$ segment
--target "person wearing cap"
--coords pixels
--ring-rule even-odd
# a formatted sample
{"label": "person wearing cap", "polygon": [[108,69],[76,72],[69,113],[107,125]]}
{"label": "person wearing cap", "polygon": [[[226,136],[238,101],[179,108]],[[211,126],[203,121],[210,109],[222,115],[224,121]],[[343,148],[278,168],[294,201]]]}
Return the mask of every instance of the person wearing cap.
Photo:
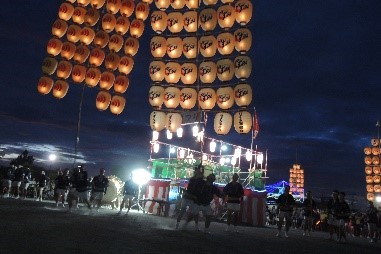
{"label": "person wearing cap", "polygon": [[238,220],[238,214],[240,210],[240,203],[242,198],[244,194],[244,191],[242,185],[238,182],[239,176],[237,173],[234,173],[232,177],[232,181],[226,185],[223,189],[223,191],[227,205],[227,222],[226,231],[230,231],[230,225],[233,224],[234,226],[235,231],[238,232],[237,226]]}
{"label": "person wearing cap", "polygon": [[278,232],[275,236],[280,237],[281,230],[283,223],[284,220],[285,222],[285,235],[286,239],[288,236],[288,232],[291,225],[291,224],[293,209],[295,205],[295,200],[293,196],[289,193],[290,191],[290,186],[286,185],[284,188],[284,193],[280,195],[276,201],[279,211]]}
{"label": "person wearing cap", "polygon": [[63,175],[63,171],[61,169],[59,170],[58,171],[58,175],[54,181],[55,183],[55,198],[57,208],[60,200],[61,201],[63,209],[65,206],[65,201],[67,196],[67,192],[69,184],[66,177]]}
{"label": "person wearing cap", "polygon": [[[193,218],[192,213],[193,210],[197,209],[197,204],[196,206],[197,199],[197,195],[196,195],[198,187],[198,186],[202,186],[204,181],[203,178],[204,178],[203,174],[204,170],[203,171],[203,166],[200,165],[194,169],[194,176],[189,179],[187,187],[185,191],[182,196],[180,207],[180,210],[177,217],[176,228],[177,230],[179,227],[180,222],[188,207],[188,210],[190,218],[188,218],[187,222],[184,224],[183,229],[186,227],[188,222]],[[196,230],[199,230],[198,225],[198,216],[194,217],[195,221],[195,226]]]}
{"label": "person wearing cap", "polygon": [[316,204],[312,197],[312,193],[311,191],[307,191],[306,194],[306,198],[303,202],[303,211],[304,223],[303,227],[304,231],[303,236],[310,236],[311,231],[312,227],[315,217],[316,208],[317,208]]}
{"label": "person wearing cap", "polygon": [[333,214],[338,223],[338,228],[337,241],[338,243],[343,242],[341,241],[346,242],[346,233],[345,226],[349,221],[350,212],[350,208],[348,204],[345,200],[345,193],[343,192],[339,192],[338,199],[338,201],[333,208]]}
{"label": "person wearing cap", "polygon": [[338,232],[338,223],[335,218],[333,214],[335,205],[338,203],[338,197],[339,191],[337,190],[333,190],[332,194],[332,198],[329,200],[327,205],[328,215],[329,234],[329,236],[328,240],[332,240],[333,238],[333,234]]}
{"label": "person wearing cap", "polygon": [[103,168],[100,169],[100,174],[94,177],[92,181],[92,192],[90,201],[95,203],[97,207],[97,212],[98,212],[101,205],[102,200],[104,195],[106,194],[107,188],[109,185],[109,181],[107,177],[105,175],[105,169]]}

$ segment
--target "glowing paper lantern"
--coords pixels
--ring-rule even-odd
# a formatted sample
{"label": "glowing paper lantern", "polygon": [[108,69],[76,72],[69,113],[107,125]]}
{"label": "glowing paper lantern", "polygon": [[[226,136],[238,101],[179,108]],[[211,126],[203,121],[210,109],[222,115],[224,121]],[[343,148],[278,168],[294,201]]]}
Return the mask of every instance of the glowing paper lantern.
{"label": "glowing paper lantern", "polygon": [[229,113],[225,112],[220,112],[216,114],[214,120],[214,131],[219,135],[224,135],[228,134],[232,126],[233,120],[232,116]]}
{"label": "glowing paper lantern", "polygon": [[106,71],[101,74],[99,85],[101,89],[104,89],[109,90],[113,85],[115,80],[115,76],[112,72]]}
{"label": "glowing paper lantern", "polygon": [[111,100],[110,105],[110,109],[111,113],[116,114],[114,115],[119,115],[123,110],[125,106],[126,101],[124,97],[118,95],[114,95]]}
{"label": "glowing paper lantern", "polygon": [[73,58],[73,60],[81,64],[85,62],[89,56],[90,55],[90,51],[88,47],[83,45],[79,45],[76,49]]}
{"label": "glowing paper lantern", "polygon": [[374,166],[373,169],[373,173],[376,174],[380,174],[380,170],[381,171],[379,166]]}
{"label": "glowing paper lantern", "polygon": [[156,7],[161,10],[166,10],[168,8],[170,4],[170,0],[154,0]]}
{"label": "glowing paper lantern", "polygon": [[191,88],[184,88],[181,90],[180,99],[180,104],[181,108],[189,110],[193,108],[194,108],[195,105],[197,101],[197,92],[195,89]]}
{"label": "glowing paper lantern", "polygon": [[70,76],[72,69],[73,68],[71,63],[67,61],[62,61],[58,63],[56,74],[57,77],[62,79],[66,79]]}
{"label": "glowing paper lantern", "polygon": [[236,131],[240,134],[246,134],[250,132],[252,127],[252,117],[250,112],[244,111],[239,111],[234,114],[234,127]]}
{"label": "glowing paper lantern", "polygon": [[63,43],[58,39],[57,38],[53,38],[49,40],[47,46],[47,52],[49,55],[56,56],[59,54],[60,54],[62,47]]}
{"label": "glowing paper lantern", "polygon": [[161,36],[153,36],[150,43],[150,48],[152,56],[156,58],[161,58],[166,54],[167,46],[167,41],[165,37]]}
{"label": "glowing paper lantern", "polygon": [[68,92],[69,86],[67,82],[62,80],[57,80],[54,84],[53,88],[53,92],[52,92],[54,97],[58,99],[60,99],[64,97],[67,93]]}
{"label": "glowing paper lantern", "polygon": [[67,35],[66,33],[67,40],[73,43],[75,43],[79,41],[81,29],[79,26],[75,25],[70,25],[67,30]]}
{"label": "glowing paper lantern", "polygon": [[217,37],[217,46],[218,50],[221,55],[228,55],[232,53],[235,47],[234,48],[235,40],[233,34],[229,33],[220,33]]}
{"label": "glowing paper lantern", "polygon": [[230,28],[234,25],[236,13],[234,7],[230,5],[223,5],[219,7],[217,11],[218,23],[220,27],[224,29],[226,28]]}
{"label": "glowing paper lantern", "polygon": [[91,6],[96,7],[94,8],[99,9],[103,7],[106,1],[107,0],[90,0],[90,2]]}
{"label": "glowing paper lantern", "polygon": [[80,42],[81,42],[86,45],[89,45],[93,40],[95,36],[95,34],[94,30],[88,27],[85,27],[81,30],[80,35]]}
{"label": "glowing paper lantern", "polygon": [[119,52],[120,50],[123,46],[124,41],[122,36],[118,34],[113,34],[110,38],[108,46],[111,51],[115,52]]}
{"label": "glowing paper lantern", "polygon": [[176,87],[166,87],[164,93],[164,103],[167,108],[172,109],[176,108],[179,105],[180,101],[180,90]]}
{"label": "glowing paper lantern", "polygon": [[366,166],[365,169],[365,173],[368,175],[372,174],[372,167],[368,166]]}
{"label": "glowing paper lantern", "polygon": [[111,101],[111,97],[110,93],[109,93],[105,91],[101,91],[97,94],[96,101],[96,108],[101,111],[107,110],[109,106]]}
{"label": "glowing paper lantern", "polygon": [[242,25],[246,25],[251,19],[252,18],[253,6],[250,0],[240,0],[235,3],[236,19],[237,23],[241,24]]}
{"label": "glowing paper lantern", "polygon": [[58,61],[55,59],[51,57],[47,57],[43,60],[42,65],[42,71],[44,74],[51,75],[55,72],[58,64]]}
{"label": "glowing paper lantern", "polygon": [[99,69],[97,68],[89,68],[87,71],[85,79],[85,83],[90,87],[95,87],[99,82],[101,75],[101,73]]}
{"label": "glowing paper lantern", "polygon": [[149,70],[149,75],[152,81],[156,82],[160,82],[164,79],[165,75],[165,63],[161,61],[154,61],[150,63]]}
{"label": "glowing paper lantern", "polygon": [[122,0],[122,2],[119,11],[121,15],[126,17],[130,17],[134,11],[135,7],[135,5],[134,0]]}
{"label": "glowing paper lantern", "polygon": [[109,40],[109,36],[105,31],[101,30],[95,34],[95,36],[93,42],[95,45],[101,48],[103,48],[108,44]]}
{"label": "glowing paper lantern", "polygon": [[109,33],[113,31],[116,25],[116,18],[113,14],[107,13],[102,18],[102,28],[105,32]]}
{"label": "glowing paper lantern", "polygon": [[170,0],[171,7],[176,10],[182,9],[185,5],[185,0]]}
{"label": "glowing paper lantern", "polygon": [[122,75],[118,75],[115,79],[114,86],[114,91],[118,93],[122,93],[123,94],[128,89],[129,85],[129,80],[127,76]]}
{"label": "glowing paper lantern", "polygon": [[373,156],[372,159],[372,163],[375,165],[379,165],[380,163],[380,158],[377,156]]}
{"label": "glowing paper lantern", "polygon": [[198,102],[201,109],[208,110],[212,110],[216,103],[216,95],[215,91],[211,88],[204,88],[200,90],[198,94]]}
{"label": "glowing paper lantern", "polygon": [[366,176],[366,183],[373,183],[373,176]]}
{"label": "glowing paper lantern", "polygon": [[150,9],[148,4],[143,2],[139,2],[136,6],[135,14],[136,18],[144,21],[145,20],[146,20],[149,14]]}
{"label": "glowing paper lantern", "polygon": [[372,163],[372,157],[370,156],[365,156],[364,161],[366,165],[371,165]]}
{"label": "glowing paper lantern", "polygon": [[61,57],[67,60],[69,60],[73,58],[76,48],[76,46],[71,42],[64,42],[62,46],[61,52],[60,53]]}
{"label": "glowing paper lantern", "polygon": [[181,127],[182,121],[182,117],[180,113],[168,113],[166,116],[166,126],[167,130],[171,132],[175,132]]}
{"label": "glowing paper lantern", "polygon": [[134,56],[138,51],[139,47],[139,43],[138,39],[137,39],[133,37],[128,37],[125,42],[124,45],[124,53],[127,55]]}
{"label": "glowing paper lantern", "polygon": [[78,6],[74,8],[74,11],[72,17],[71,17],[73,22],[79,24],[83,24],[84,22],[85,17],[86,13],[86,9],[82,7]]}
{"label": "glowing paper lantern", "polygon": [[201,11],[199,15],[199,20],[201,28],[205,31],[210,31],[214,30],[217,24],[217,11],[212,8],[206,8]]}
{"label": "glowing paper lantern", "polygon": [[168,14],[167,23],[167,29],[172,33],[180,33],[183,28],[184,24],[183,20],[183,16],[181,12],[172,12]]}
{"label": "glowing paper lantern", "polygon": [[242,80],[247,79],[250,77],[252,69],[252,65],[251,58],[245,55],[242,55],[235,58],[234,63],[235,75],[237,78]]}
{"label": "glowing paper lantern", "polygon": [[163,87],[154,85],[155,86],[151,86],[149,90],[149,94],[148,96],[149,102],[152,107],[155,107],[160,108],[162,105],[164,101],[164,93],[165,89]]}
{"label": "glowing paper lantern", "polygon": [[132,71],[134,65],[134,61],[132,57],[127,56],[123,56],[120,60],[119,64],[118,69],[119,72],[124,74],[127,75]]}
{"label": "glowing paper lantern", "polygon": [[100,18],[100,14],[98,10],[93,8],[89,8],[86,13],[84,20],[84,23],[89,26],[93,26],[96,25]]}
{"label": "glowing paper lantern", "polygon": [[210,61],[204,61],[206,62],[202,62],[199,67],[200,78],[201,82],[207,84],[212,83],[215,81],[217,74],[217,66],[214,62]]}
{"label": "glowing paper lantern", "polygon": [[54,80],[49,77],[44,77],[46,76],[42,77],[39,80],[37,87],[38,92],[44,95],[49,94],[53,86]]}
{"label": "glowing paper lantern", "polygon": [[373,176],[373,182],[376,183],[380,183],[381,179],[381,176],[377,175]]}
{"label": "glowing paper lantern", "polygon": [[190,9],[195,9],[199,7],[201,2],[200,0],[185,0],[185,2],[186,6]]}
{"label": "glowing paper lantern", "polygon": [[64,20],[58,19],[53,23],[52,28],[52,35],[57,36],[55,37],[61,38],[66,32],[68,27],[67,23]]}
{"label": "glowing paper lantern", "polygon": [[144,25],[143,21],[138,19],[134,19],[131,23],[130,28],[130,32],[131,36],[135,37],[136,38],[140,38],[144,31]]}
{"label": "glowing paper lantern", "polygon": [[77,0],[77,4],[84,7],[88,5],[90,2],[90,0]]}
{"label": "glowing paper lantern", "polygon": [[159,34],[163,32],[164,32],[167,27],[167,22],[168,18],[167,14],[163,11],[156,11],[152,12],[150,21],[151,23],[152,30]]}
{"label": "glowing paper lantern", "polygon": [[222,60],[218,60],[216,64],[217,66],[217,76],[220,81],[229,81],[233,78],[234,74],[234,64],[232,60],[228,59],[220,59]]}
{"label": "glowing paper lantern", "polygon": [[105,66],[107,70],[111,70],[114,71],[118,68],[120,60],[120,56],[118,54],[111,52],[106,57],[104,62],[104,66]]}
{"label": "glowing paper lantern", "polygon": [[235,30],[234,34],[235,42],[235,47],[236,51],[243,53],[248,51],[251,47],[252,41],[252,35],[249,29],[245,28],[241,28],[236,30]]}
{"label": "glowing paper lantern", "polygon": [[371,142],[372,146],[378,146],[380,144],[380,140],[378,139],[373,139],[375,138],[371,139]]}
{"label": "glowing paper lantern", "polygon": [[107,11],[113,14],[116,14],[119,10],[120,9],[122,4],[121,1],[122,0],[107,0],[106,5],[106,7]]}
{"label": "glowing paper lantern", "polygon": [[377,185],[379,184],[375,185],[374,186],[374,192],[378,193],[381,192],[381,185]]}
{"label": "glowing paper lantern", "polygon": [[368,191],[367,195],[367,199],[370,201],[374,201],[374,193],[371,193],[374,191],[373,186],[374,185],[369,185],[369,188],[367,184],[367,191]]}
{"label": "glowing paper lantern", "polygon": [[156,111],[152,111],[150,115],[150,126],[152,130],[159,132],[165,128],[166,122],[166,115],[164,112]]}
{"label": "glowing paper lantern", "polygon": [[164,77],[167,83],[177,83],[180,79],[181,67],[179,63],[175,62],[168,62],[165,66],[165,75]]}
{"label": "glowing paper lantern", "polygon": [[84,81],[86,74],[87,70],[85,66],[81,65],[75,65],[73,68],[71,75],[72,80],[76,83],[80,83]]}
{"label": "glowing paper lantern", "polygon": [[217,42],[216,38],[212,35],[208,35],[210,36],[201,36],[199,40],[199,45],[200,53],[205,57],[212,57],[216,54],[217,48]]}
{"label": "glowing paper lantern", "polygon": [[91,52],[89,58],[89,63],[93,66],[99,67],[103,62],[105,58],[105,54],[103,50],[98,48],[93,48]]}
{"label": "glowing paper lantern", "polygon": [[222,0],[220,1],[224,4],[227,3],[231,3],[235,1],[233,0]]}
{"label": "glowing paper lantern", "polygon": [[188,11],[183,14],[183,18],[184,28],[186,31],[191,33],[196,32],[198,27],[197,16],[198,15],[196,11]]}
{"label": "glowing paper lantern", "polygon": [[217,105],[222,109],[230,109],[234,104],[235,99],[234,95],[234,91],[233,88],[229,87],[221,87],[216,90],[217,99]]}
{"label": "glowing paper lantern", "polygon": [[74,10],[74,6],[69,3],[62,3],[59,8],[59,10],[58,15],[60,19],[67,21],[72,17]]}
{"label": "glowing paper lantern", "polygon": [[379,155],[380,153],[380,148],[378,147],[372,147],[372,149],[371,150],[373,155]]}
{"label": "glowing paper lantern", "polygon": [[115,30],[118,34],[123,35],[125,35],[128,31],[130,26],[130,22],[128,18],[123,16],[119,16],[116,21]]}
{"label": "glowing paper lantern", "polygon": [[175,59],[180,57],[182,53],[182,39],[179,37],[171,37],[167,39],[167,55],[171,58]]}
{"label": "glowing paper lantern", "polygon": [[217,0],[203,0],[203,3],[207,6],[214,5],[219,1]]}
{"label": "glowing paper lantern", "polygon": [[197,37],[185,37],[183,40],[182,45],[182,49],[184,56],[188,59],[192,59],[197,57],[198,49],[197,41]]}
{"label": "glowing paper lantern", "polygon": [[185,63],[181,65],[181,80],[183,84],[190,85],[195,83],[197,79],[197,68],[196,64],[192,63]]}

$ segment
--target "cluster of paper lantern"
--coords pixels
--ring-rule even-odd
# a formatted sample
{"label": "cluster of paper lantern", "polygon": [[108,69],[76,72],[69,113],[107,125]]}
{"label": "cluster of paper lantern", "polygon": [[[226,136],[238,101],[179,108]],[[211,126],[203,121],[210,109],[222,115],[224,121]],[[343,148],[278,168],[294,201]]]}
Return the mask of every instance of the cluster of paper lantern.
{"label": "cluster of paper lantern", "polygon": [[[109,108],[112,113],[119,114],[123,111],[126,102],[123,95],[129,86],[129,76],[134,66],[134,57],[139,48],[139,37],[144,33],[144,20],[148,18],[150,9],[148,3],[142,2],[135,4],[135,0],[66,0],[60,5],[57,18],[52,27],[52,37],[47,44],[47,52],[49,56],[43,60],[42,69],[44,76],[40,78],[37,88],[41,94],[48,94],[52,90],[53,96],[60,99],[64,97],[68,91],[69,87],[68,79],[75,83],[84,83],[89,87],[99,87],[100,91],[96,99],[96,107],[102,111]],[[113,87],[113,94],[109,92]]]}
{"label": "cluster of paper lantern", "polygon": [[381,180],[380,149],[380,144],[381,140],[377,138],[373,138],[371,141],[371,146],[365,147],[364,149],[365,159],[364,157],[365,167],[365,176],[367,195],[367,200],[371,201],[375,201],[375,193],[381,193]]}
{"label": "cluster of paper lantern", "polygon": [[[151,27],[156,34],[150,39],[150,48],[152,60],[149,66],[149,73],[152,83],[148,93],[149,102],[157,116],[158,111],[166,112],[175,111],[179,112],[187,110],[217,111],[214,121],[214,129],[217,134],[226,135],[232,127],[239,133],[245,134],[250,132],[252,127],[252,115],[247,109],[252,101],[253,93],[251,85],[248,81],[252,73],[252,60],[247,54],[252,45],[252,35],[250,29],[246,27],[252,18],[253,6],[251,0],[206,0],[202,1],[196,0],[154,0],[156,9],[150,15]],[[158,128],[151,124],[152,130],[158,130]],[[167,127],[172,133],[175,129]],[[161,119],[161,123],[167,122]]]}
{"label": "cluster of paper lantern", "polygon": [[304,197],[304,169],[302,169],[300,164],[294,164],[292,168],[290,168],[289,173],[289,178],[290,190],[292,193],[296,193],[303,197]]}

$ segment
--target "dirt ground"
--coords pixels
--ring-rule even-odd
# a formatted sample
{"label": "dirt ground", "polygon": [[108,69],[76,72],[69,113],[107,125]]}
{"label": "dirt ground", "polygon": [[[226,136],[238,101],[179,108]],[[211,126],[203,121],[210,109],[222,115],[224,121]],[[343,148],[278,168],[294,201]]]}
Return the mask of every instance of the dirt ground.
{"label": "dirt ground", "polygon": [[371,244],[365,239],[356,237],[348,237],[347,244],[339,244],[324,239],[329,235],[323,232],[313,232],[311,237],[303,237],[301,230],[290,230],[290,238],[280,237],[275,237],[276,229],[269,227],[258,228],[239,226],[239,232],[225,232],[225,223],[213,222],[210,229],[211,234],[203,233],[203,223],[199,222],[201,231],[196,231],[191,222],[185,230],[175,230],[175,219],[168,217],[160,217],[132,210],[128,215],[117,216],[117,211],[106,208],[102,208],[99,212],[89,216],[89,211],[83,206],[68,213],[67,208],[55,207],[54,203],[50,201],[37,202],[33,200],[21,200],[0,198],[0,253],[10,254],[15,253],[76,253],[80,254],[101,253],[223,253],[275,253],[279,254],[296,253],[341,253],[352,254],[381,253],[381,243]]}

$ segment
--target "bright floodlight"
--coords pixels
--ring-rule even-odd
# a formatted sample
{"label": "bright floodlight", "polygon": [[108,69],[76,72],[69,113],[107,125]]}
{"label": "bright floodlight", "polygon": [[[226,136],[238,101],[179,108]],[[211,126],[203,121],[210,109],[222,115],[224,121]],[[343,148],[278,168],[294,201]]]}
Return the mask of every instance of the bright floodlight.
{"label": "bright floodlight", "polygon": [[49,157],[50,162],[51,161],[55,161],[57,157],[55,154],[50,154]]}
{"label": "bright floodlight", "polygon": [[179,127],[181,128],[179,128],[176,130],[177,136],[177,137],[181,138],[183,135],[183,128]]}
{"label": "bright floodlight", "polygon": [[375,201],[377,202],[381,202],[381,196],[376,196]]}
{"label": "bright floodlight", "polygon": [[213,139],[210,143],[210,152],[215,152],[216,148],[216,143]]}
{"label": "bright floodlight", "polygon": [[152,141],[154,141],[158,140],[159,136],[159,132],[155,131],[153,131],[152,134]]}
{"label": "bright floodlight", "polygon": [[133,182],[140,186],[145,184],[150,180],[151,176],[151,174],[147,171],[143,169],[137,169],[133,171],[132,172],[132,178]]}
{"label": "bright floodlight", "polygon": [[226,151],[227,150],[227,146],[226,145],[222,145],[221,148],[222,151]]}
{"label": "bright floodlight", "polygon": [[258,154],[257,157],[257,163],[262,165],[264,157],[263,158],[263,154]]}

